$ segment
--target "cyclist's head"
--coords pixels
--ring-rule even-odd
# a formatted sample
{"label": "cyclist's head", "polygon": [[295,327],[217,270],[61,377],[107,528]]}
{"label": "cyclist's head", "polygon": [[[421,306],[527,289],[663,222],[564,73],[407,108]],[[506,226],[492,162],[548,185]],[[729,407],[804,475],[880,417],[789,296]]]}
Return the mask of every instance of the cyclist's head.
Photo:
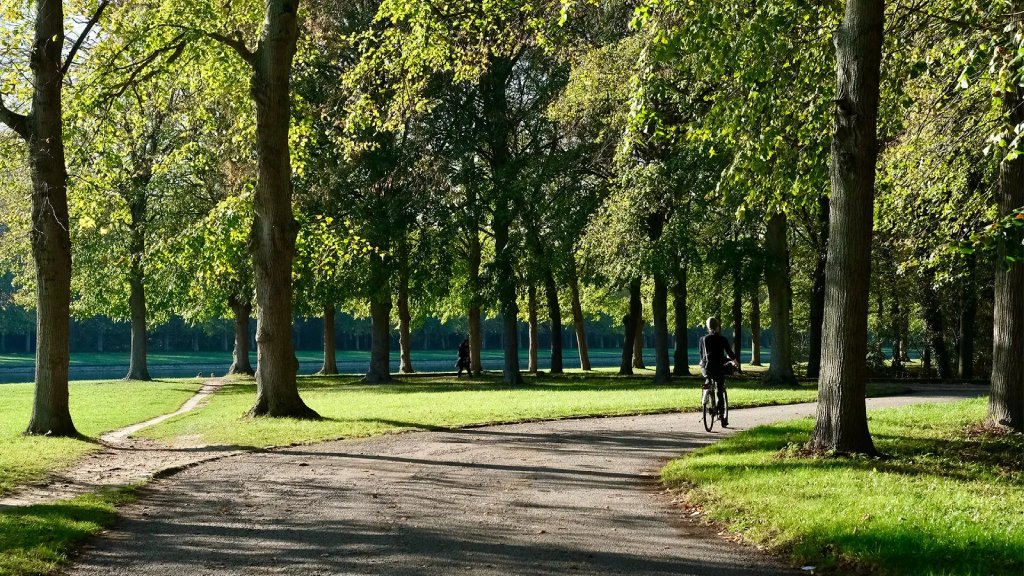
{"label": "cyclist's head", "polygon": [[706,324],[707,330],[711,333],[716,333],[716,334],[720,332],[720,320],[716,317],[710,317],[706,320]]}

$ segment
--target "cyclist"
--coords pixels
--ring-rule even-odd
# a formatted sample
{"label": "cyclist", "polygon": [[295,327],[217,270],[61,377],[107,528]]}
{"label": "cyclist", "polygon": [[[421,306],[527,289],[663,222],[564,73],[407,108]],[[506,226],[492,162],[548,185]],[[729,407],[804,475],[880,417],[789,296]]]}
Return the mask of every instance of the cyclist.
{"label": "cyclist", "polygon": [[722,426],[729,426],[724,414],[725,406],[725,376],[729,365],[735,366],[736,357],[727,339],[720,334],[721,327],[719,319],[715,317],[709,317],[706,322],[708,333],[700,339],[699,346],[701,371],[706,379],[705,387],[707,387],[713,379],[717,384],[717,405]]}

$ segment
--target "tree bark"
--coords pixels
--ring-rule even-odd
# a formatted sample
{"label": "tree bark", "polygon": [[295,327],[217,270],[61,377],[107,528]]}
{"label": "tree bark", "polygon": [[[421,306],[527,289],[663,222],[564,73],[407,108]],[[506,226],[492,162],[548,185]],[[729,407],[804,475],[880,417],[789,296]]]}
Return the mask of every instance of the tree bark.
{"label": "tree bark", "polygon": [[570,285],[571,307],[575,332],[577,340],[577,345],[580,361],[580,366],[583,371],[588,371],[592,370],[589,354],[588,342],[585,323],[580,299],[579,288],[579,280],[576,270],[575,257],[570,264]]}
{"label": "tree bark", "polygon": [[[480,374],[482,370],[482,359],[481,354],[483,342],[483,337],[481,327],[481,307],[479,302],[480,296],[482,249],[479,235],[475,225],[469,237],[469,277],[468,282],[470,293],[470,303],[468,314],[470,349],[470,365],[472,374]],[[470,204],[476,204],[475,196],[470,195]]]}
{"label": "tree bark", "polygon": [[409,274],[408,251],[407,243],[403,240],[399,250],[400,261],[399,266],[398,305],[400,357],[400,372],[404,374],[414,373],[411,358],[412,343],[411,338],[411,315],[409,305]]}
{"label": "tree bark", "polygon": [[488,125],[493,204],[494,267],[500,311],[502,316],[504,361],[503,380],[506,384],[517,385],[522,383],[518,351],[518,311],[514,258],[509,242],[509,235],[513,220],[513,208],[511,194],[514,179],[511,152],[512,123],[507,96],[507,83],[513,68],[513,61],[506,57],[492,56],[489,69],[481,79],[483,113]]}
{"label": "tree bark", "polygon": [[250,249],[253,255],[257,302],[257,342],[259,359],[257,374],[257,401],[249,413],[254,416],[289,417],[314,419],[320,416],[305,404],[298,393],[297,380],[298,363],[292,338],[293,306],[292,270],[298,226],[292,211],[292,172],[289,147],[290,111],[290,76],[298,35],[298,0],[267,0],[265,21],[258,47],[248,58],[252,66],[251,95],[255,104],[258,171],[254,200],[254,217],[250,239]]}
{"label": "tree bark", "polygon": [[761,353],[761,330],[760,317],[761,313],[760,306],[760,277],[758,280],[752,291],[750,323],[751,323],[751,337],[752,341],[751,360],[750,364],[753,366],[762,366]]}
{"label": "tree bark", "polygon": [[785,214],[780,212],[772,216],[768,221],[766,231],[766,256],[765,279],[769,295],[769,306],[772,325],[772,356],[770,366],[764,380],[772,385],[785,386],[794,384],[796,379],[793,369],[792,340],[792,325],[791,318],[792,308],[789,272],[789,256],[787,234],[787,219]]}
{"label": "tree bark", "polygon": [[324,307],[323,314],[323,354],[324,358],[323,365],[319,373],[322,375],[334,375],[338,374],[335,336],[336,320],[336,308],[332,305]]}
{"label": "tree bark", "polygon": [[967,274],[962,284],[961,297],[961,311],[959,329],[959,335],[960,345],[958,351],[958,376],[963,381],[971,381],[974,376],[974,361],[976,325],[977,320],[976,273],[976,256],[970,253],[967,257]]}
{"label": "tree bark", "polygon": [[251,375],[255,374],[249,358],[249,345],[250,319],[252,312],[252,304],[246,299],[234,298],[229,303],[234,316],[234,337],[233,360],[228,372],[229,375],[238,374]]}
{"label": "tree bark", "polygon": [[819,199],[819,222],[820,228],[818,234],[820,241],[812,281],[812,288],[809,315],[810,324],[809,329],[809,354],[807,370],[807,377],[816,378],[820,375],[822,340],[822,333],[824,318],[826,279],[826,264],[829,230],[829,223],[830,201],[828,196],[823,194]]}
{"label": "tree bark", "polygon": [[553,274],[549,266],[545,266],[545,294],[549,315],[551,338],[550,374],[564,374],[563,357],[563,334],[562,317],[558,294],[558,288]]}
{"label": "tree bark", "polygon": [[633,359],[637,328],[642,313],[641,294],[641,278],[635,278],[630,282],[629,289],[630,300],[629,305],[629,311],[623,319],[624,331],[622,354],[619,375],[633,375]]}
{"label": "tree bark", "polygon": [[63,3],[57,0],[38,0],[34,40],[30,58],[33,92],[31,113],[15,131],[27,139],[32,183],[32,227],[30,238],[37,282],[35,388],[32,416],[25,433],[56,436],[76,436],[77,432],[70,413],[68,388],[71,257],[62,110],[62,49],[65,37]]}
{"label": "tree bark", "polygon": [[672,378],[669,351],[668,308],[668,288],[666,279],[660,274],[654,274],[654,292],[652,302],[652,312],[655,329],[655,367],[654,384],[660,384],[671,383]]}
{"label": "tree bark", "polygon": [[537,294],[536,287],[531,283],[528,287],[528,334],[529,338],[528,353],[528,372],[532,374],[536,374],[538,370],[538,354],[539,350],[538,327],[538,315]]}
{"label": "tree bark", "polygon": [[868,429],[865,401],[868,305],[874,193],[878,150],[877,126],[884,19],[884,0],[847,0],[844,21],[836,37],[838,90],[834,111],[834,130],[832,142],[830,228],[826,267],[826,301],[816,423],[808,444],[812,450],[872,454],[876,452]]}
{"label": "tree bark", "polygon": [[[994,315],[991,390],[989,400],[988,417],[991,422],[1007,427],[1018,432],[1024,432],[1024,263],[1018,261],[1011,263],[1006,260],[1006,247],[1004,243],[999,249],[994,281]],[[1024,205],[1024,156],[1002,161],[1000,168],[997,204],[999,217],[1005,217]],[[1004,94],[1003,101],[1010,128],[1024,123],[1024,92],[1019,87]],[[1019,2],[1015,2],[1013,7],[1018,8]]]}
{"label": "tree bark", "polygon": [[737,270],[733,276],[733,296],[732,309],[733,335],[733,348],[736,355],[737,365],[737,372],[741,372],[742,329],[742,298],[743,294],[740,274]]}
{"label": "tree bark", "polygon": [[674,326],[675,338],[674,365],[673,374],[677,376],[689,376],[688,337],[687,278],[688,271],[684,263],[676,270],[676,279],[673,291],[674,312],[675,318]]}
{"label": "tree bark", "polygon": [[384,297],[372,299],[370,305],[372,322],[371,331],[371,357],[368,371],[363,379],[364,383],[380,384],[393,382],[390,372],[390,318],[392,306],[390,295]]}
{"label": "tree bark", "polygon": [[641,313],[637,322],[633,340],[633,350],[632,367],[636,369],[646,369],[643,357],[643,352],[645,345],[645,320]]}
{"label": "tree bark", "polygon": [[150,180],[149,169],[147,173],[137,179],[129,197],[130,222],[129,227],[130,236],[129,251],[130,262],[128,272],[129,290],[129,305],[131,321],[131,335],[130,364],[126,379],[147,381],[151,380],[147,364],[147,310],[145,292],[145,272],[144,268],[145,244],[145,222],[148,203],[146,189]]}

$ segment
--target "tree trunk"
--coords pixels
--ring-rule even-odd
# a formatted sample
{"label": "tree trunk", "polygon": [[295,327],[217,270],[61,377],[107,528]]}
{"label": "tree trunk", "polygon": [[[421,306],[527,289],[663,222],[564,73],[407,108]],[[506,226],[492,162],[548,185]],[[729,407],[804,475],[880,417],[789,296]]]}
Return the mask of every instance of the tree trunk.
{"label": "tree trunk", "polygon": [[898,297],[894,297],[892,309],[891,321],[890,325],[893,335],[892,368],[897,377],[902,377],[904,373],[904,365],[903,358],[905,354],[903,344],[904,339],[902,329],[902,313]]}
{"label": "tree trunk", "polygon": [[145,223],[147,208],[146,188],[150,180],[148,169],[146,174],[138,178],[132,190],[129,203],[130,215],[130,232],[129,255],[130,259],[128,278],[130,291],[129,302],[131,321],[131,334],[130,365],[126,379],[147,381],[151,380],[147,365],[147,316],[145,292],[145,273],[143,260],[145,255]]}
{"label": "tree trunk", "polygon": [[822,195],[819,199],[819,220],[820,228],[818,235],[821,241],[818,250],[812,281],[812,289],[809,314],[809,354],[807,370],[807,377],[816,378],[820,375],[821,359],[822,333],[824,318],[826,279],[826,260],[828,243],[830,202],[828,195]]}
{"label": "tree trunk", "polygon": [[970,253],[967,257],[967,275],[963,282],[961,294],[961,311],[959,329],[960,346],[958,352],[958,376],[963,381],[971,381],[974,376],[974,357],[977,314],[976,279],[976,256]]}
{"label": "tree trunk", "polygon": [[808,445],[812,450],[874,454],[875,450],[868,428],[865,401],[868,305],[874,193],[878,150],[877,125],[884,18],[884,0],[847,0],[844,22],[836,36],[838,93],[835,101],[831,172],[830,240],[828,244],[826,270],[826,301],[816,423]]}
{"label": "tree trunk", "polygon": [[298,364],[292,338],[293,306],[292,270],[298,226],[292,211],[292,172],[289,147],[290,109],[290,74],[298,36],[297,16],[299,0],[266,0],[266,16],[258,49],[248,57],[252,66],[251,95],[255,104],[258,171],[254,200],[254,217],[249,247],[253,255],[257,302],[257,342],[259,359],[257,374],[257,401],[249,413],[254,416],[319,418],[318,414],[307,406],[299,396],[296,379]]}
{"label": "tree trunk", "polygon": [[549,316],[551,336],[550,374],[564,374],[563,359],[563,334],[562,317],[558,294],[558,290],[556,282],[550,267],[546,265],[545,276],[545,293]]}
{"label": "tree trunk", "polygon": [[654,384],[665,384],[670,383],[672,378],[669,353],[668,306],[668,287],[665,278],[660,274],[654,274],[654,292],[652,302],[652,312],[655,329],[655,367]]}
{"label": "tree trunk", "polygon": [[64,44],[63,3],[57,0],[37,0],[35,34],[30,59],[33,81],[32,110],[20,132],[27,140],[32,184],[32,227],[30,238],[37,282],[35,388],[32,417],[25,433],[56,436],[76,436],[77,432],[70,414],[68,388],[71,257],[67,192],[67,178],[62,123],[62,48]]}
{"label": "tree trunk", "polygon": [[742,328],[742,282],[738,271],[733,274],[733,294],[732,311],[733,333],[733,348],[736,355],[737,365],[737,372],[741,372]]}
{"label": "tree trunk", "polygon": [[252,312],[252,304],[246,299],[232,299],[229,303],[234,316],[234,338],[233,361],[228,371],[229,375],[238,374],[253,375],[254,371],[250,363],[249,350],[250,319]]}
{"label": "tree trunk", "polygon": [[390,317],[392,306],[390,295],[389,296],[372,299],[370,305],[372,322],[371,331],[371,357],[368,371],[363,379],[364,383],[380,384],[393,382],[390,372]]}
{"label": "tree trunk", "polygon": [[580,360],[580,366],[583,371],[589,371],[592,369],[589,357],[589,350],[584,318],[580,299],[579,288],[579,280],[576,271],[574,258],[570,266],[570,286],[571,306],[579,356]]}
{"label": "tree trunk", "polygon": [[[1006,258],[1006,247],[1004,243],[1000,246],[994,282],[994,319],[991,386],[988,415],[990,421],[1019,432],[1024,432],[1024,262],[1008,262]],[[998,193],[998,217],[1005,217],[1024,204],[1024,157],[1017,157],[1011,160],[1004,160],[1000,166]],[[1003,95],[1004,109],[1008,117],[1008,126],[1018,126],[1024,122],[1024,92],[1019,87]],[[1018,2],[1014,2],[1014,8],[1019,10]]]}
{"label": "tree trunk", "polygon": [[539,349],[538,330],[538,315],[537,294],[536,287],[531,283],[528,287],[528,334],[529,338],[528,353],[528,372],[532,374],[536,374],[538,370],[538,353]]}
{"label": "tree trunk", "polygon": [[512,123],[507,96],[507,83],[513,68],[513,61],[506,57],[492,57],[489,70],[481,79],[483,113],[488,124],[493,203],[494,268],[500,312],[502,316],[504,361],[503,376],[504,383],[514,385],[522,384],[518,351],[518,310],[514,258],[509,242],[509,235],[513,220],[512,192],[515,188],[511,152]]}
{"label": "tree trunk", "polygon": [[689,376],[688,339],[687,276],[687,267],[684,263],[677,269],[676,280],[673,290],[674,311],[675,319],[674,325],[675,339],[674,364],[673,374],[677,376]]}
{"label": "tree trunk", "polygon": [[760,307],[760,278],[759,278],[752,292],[750,321],[751,325],[751,337],[752,341],[751,360],[750,364],[753,366],[762,366],[761,353],[761,331],[760,316],[761,312]]}
{"label": "tree trunk", "polygon": [[641,300],[641,278],[636,278],[630,282],[629,291],[630,298],[629,311],[623,319],[624,335],[619,375],[632,375],[634,350],[638,323],[641,322],[642,307]]}
{"label": "tree trunk", "polygon": [[769,306],[772,325],[772,356],[770,366],[764,380],[772,385],[785,386],[794,384],[796,379],[793,369],[791,316],[792,310],[789,270],[789,256],[787,234],[787,219],[785,213],[777,213],[768,220],[765,240],[766,253],[765,280],[769,295]]}
{"label": "tree trunk", "polygon": [[399,371],[404,374],[414,373],[411,358],[412,343],[411,338],[411,315],[409,305],[409,271],[407,242],[403,240],[399,250],[399,268],[398,305],[399,327],[400,363]]}
{"label": "tree trunk", "polygon": [[319,373],[322,375],[334,375],[338,374],[336,355],[335,328],[336,326],[336,308],[332,305],[324,307],[323,316],[323,354],[324,358],[323,365]]}
{"label": "tree trunk", "polygon": [[947,379],[952,376],[951,359],[945,339],[945,323],[939,303],[939,297],[934,286],[934,274],[929,274],[925,281],[926,286],[923,286],[922,305],[928,337],[928,345],[935,354],[937,375],[939,379]]}
{"label": "tree trunk", "polygon": [[643,357],[643,352],[645,345],[645,334],[646,322],[642,315],[639,316],[633,340],[633,351],[632,366],[636,369],[646,369]]}
{"label": "tree trunk", "polygon": [[[469,237],[469,277],[468,281],[470,293],[470,303],[468,314],[470,349],[470,365],[472,374],[478,374],[482,372],[482,362],[481,355],[483,344],[483,338],[481,326],[480,281],[482,250],[479,234],[474,226]],[[470,204],[475,203],[475,195],[470,200]]]}

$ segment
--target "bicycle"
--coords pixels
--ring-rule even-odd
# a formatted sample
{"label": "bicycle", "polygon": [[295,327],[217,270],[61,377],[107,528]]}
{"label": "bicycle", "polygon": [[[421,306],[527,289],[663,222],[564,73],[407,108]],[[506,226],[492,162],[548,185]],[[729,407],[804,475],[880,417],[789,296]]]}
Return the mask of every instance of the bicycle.
{"label": "bicycle", "polygon": [[725,428],[728,421],[728,397],[727,390],[723,390],[723,395],[724,405],[719,412],[718,401],[718,388],[719,384],[714,378],[705,378],[705,384],[702,388],[702,398],[701,402],[703,415],[703,424],[706,431],[711,433],[716,419],[720,421],[722,427]]}

